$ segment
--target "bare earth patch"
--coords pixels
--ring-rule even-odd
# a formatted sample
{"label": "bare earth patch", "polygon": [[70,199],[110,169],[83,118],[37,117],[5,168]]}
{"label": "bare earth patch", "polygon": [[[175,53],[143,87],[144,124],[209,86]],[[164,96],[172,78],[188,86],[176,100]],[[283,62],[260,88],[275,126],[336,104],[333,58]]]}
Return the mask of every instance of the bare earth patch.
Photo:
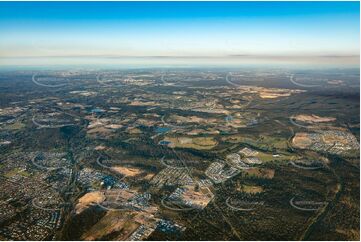
{"label": "bare earth patch", "polygon": [[80,213],[90,206],[90,205],[103,202],[105,199],[105,197],[103,193],[99,191],[94,191],[96,192],[91,192],[87,193],[79,199],[79,200],[75,208],[76,214],[78,214]]}
{"label": "bare earth patch", "polygon": [[332,80],[328,81],[328,84],[335,85],[339,85],[344,83],[344,81],[340,80]]}
{"label": "bare earth patch", "polygon": [[194,137],[196,138],[190,137],[167,137],[163,140],[169,142],[168,146],[173,148],[177,147],[182,148],[191,148],[201,150],[208,150],[213,148],[219,143],[212,137]]}
{"label": "bare earth patch", "polygon": [[124,167],[120,166],[114,166],[116,167],[112,167],[112,169],[121,174],[125,176],[130,177],[136,176],[142,173],[143,171],[137,168]]}
{"label": "bare earth patch", "polygon": [[185,188],[187,188],[183,195],[182,199],[185,201],[189,201],[196,207],[205,208],[211,200],[213,198],[213,194],[210,194],[206,191],[202,191],[202,189],[201,189],[198,191],[195,190],[193,186],[188,186]]}
{"label": "bare earth patch", "polygon": [[296,147],[299,148],[304,149],[309,146],[312,145],[312,141],[308,134],[306,133],[297,133],[292,140],[292,144]]}
{"label": "bare earth patch", "polygon": [[95,150],[99,151],[104,150],[108,147],[105,146],[99,145],[95,147]]}
{"label": "bare earth patch", "polygon": [[301,90],[293,90],[287,89],[269,88],[262,88],[258,87],[260,88],[255,88],[259,96],[263,99],[274,99],[280,97],[288,97],[295,93],[300,93],[305,91]]}
{"label": "bare earth patch", "polygon": [[292,118],[298,121],[310,123],[330,122],[337,120],[335,119],[337,118],[329,117],[321,117],[316,115],[310,114],[312,115],[303,114],[299,114],[301,115],[293,116]]}

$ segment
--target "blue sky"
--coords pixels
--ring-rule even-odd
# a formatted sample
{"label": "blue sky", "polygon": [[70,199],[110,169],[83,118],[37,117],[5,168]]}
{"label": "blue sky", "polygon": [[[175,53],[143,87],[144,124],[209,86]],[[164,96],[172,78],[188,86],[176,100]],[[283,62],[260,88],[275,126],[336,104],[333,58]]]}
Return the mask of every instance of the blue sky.
{"label": "blue sky", "polygon": [[17,58],[16,61],[26,58],[85,57],[152,57],[156,56],[179,57],[192,57],[271,56],[313,57],[326,56],[350,56],[359,55],[359,14],[359,2],[0,2],[0,57],[5,58]]}

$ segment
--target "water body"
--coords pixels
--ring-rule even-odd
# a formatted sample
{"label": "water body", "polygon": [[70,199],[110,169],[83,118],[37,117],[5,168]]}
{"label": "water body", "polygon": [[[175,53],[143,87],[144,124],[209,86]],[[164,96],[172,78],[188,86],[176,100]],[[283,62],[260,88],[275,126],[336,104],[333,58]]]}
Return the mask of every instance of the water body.
{"label": "water body", "polygon": [[169,141],[163,141],[165,140],[159,142],[160,145],[168,145],[172,143]]}
{"label": "water body", "polygon": [[167,127],[157,127],[155,131],[157,133],[165,133],[171,130],[171,128]]}

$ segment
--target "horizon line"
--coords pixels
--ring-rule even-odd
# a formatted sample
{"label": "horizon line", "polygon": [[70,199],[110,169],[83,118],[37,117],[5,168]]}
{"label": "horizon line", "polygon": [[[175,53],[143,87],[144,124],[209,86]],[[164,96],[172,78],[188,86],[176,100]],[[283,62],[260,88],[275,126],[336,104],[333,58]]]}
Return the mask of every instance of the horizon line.
{"label": "horizon line", "polygon": [[0,56],[0,59],[11,59],[22,58],[26,59],[31,58],[108,58],[112,59],[119,58],[158,58],[162,59],[171,58],[183,59],[192,58],[241,58],[245,57],[258,58],[310,58],[314,57],[321,58],[360,58],[360,54],[355,54],[341,55],[337,54],[313,55],[275,55],[271,54],[267,55],[267,54],[263,55],[257,54],[233,54],[231,55],[173,55],[146,55],[142,56],[138,55],[52,55],[46,56],[48,55],[38,56]]}

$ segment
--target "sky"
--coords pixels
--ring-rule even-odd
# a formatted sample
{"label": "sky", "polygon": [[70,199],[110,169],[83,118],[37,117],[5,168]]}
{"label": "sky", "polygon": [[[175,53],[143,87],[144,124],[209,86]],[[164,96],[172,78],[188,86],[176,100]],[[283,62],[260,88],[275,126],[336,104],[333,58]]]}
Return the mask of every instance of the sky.
{"label": "sky", "polygon": [[140,64],[172,64],[183,65],[201,63],[209,64],[260,63],[294,63],[350,65],[359,63],[360,25],[360,2],[0,2],[0,65],[61,64],[105,64],[109,63],[122,64],[131,63]]}

